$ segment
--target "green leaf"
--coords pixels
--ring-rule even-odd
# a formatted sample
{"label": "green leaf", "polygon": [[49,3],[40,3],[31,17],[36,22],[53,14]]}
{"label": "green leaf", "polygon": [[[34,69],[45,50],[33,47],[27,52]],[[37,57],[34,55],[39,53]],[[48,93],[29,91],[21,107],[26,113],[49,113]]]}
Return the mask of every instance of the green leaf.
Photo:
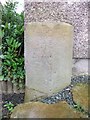
{"label": "green leaf", "polygon": [[2,49],[2,45],[0,45],[0,51]]}
{"label": "green leaf", "polygon": [[5,104],[4,107],[7,107],[9,105]]}
{"label": "green leaf", "polygon": [[11,25],[10,27],[10,23],[8,23],[8,29],[10,29]]}
{"label": "green leaf", "polygon": [[2,28],[5,28],[5,25],[1,25]]}
{"label": "green leaf", "polygon": [[0,37],[1,39],[4,35],[4,33],[3,30],[2,32],[0,28]]}
{"label": "green leaf", "polygon": [[0,80],[1,82],[4,78],[4,76],[2,75],[0,75]]}
{"label": "green leaf", "polygon": [[3,59],[4,59],[4,55],[0,55],[0,58]]}

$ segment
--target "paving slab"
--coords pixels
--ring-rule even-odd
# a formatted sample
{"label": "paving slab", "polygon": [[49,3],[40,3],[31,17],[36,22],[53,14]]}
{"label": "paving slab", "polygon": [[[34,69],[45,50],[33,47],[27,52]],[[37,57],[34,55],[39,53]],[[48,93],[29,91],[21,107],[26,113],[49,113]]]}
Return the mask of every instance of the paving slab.
{"label": "paving slab", "polygon": [[32,102],[26,103],[19,105],[16,107],[15,108],[12,113],[11,118],[86,118],[87,116],[81,113],[76,111],[72,108],[70,108],[70,106],[64,101],[54,104],[48,104],[37,102]]}
{"label": "paving slab", "polygon": [[90,98],[89,94],[89,90],[88,92],[90,85],[86,84],[82,83],[84,84],[78,83],[73,87],[72,91],[73,97],[73,98],[76,103],[80,105],[87,111],[88,111],[88,108],[90,104],[90,99],[89,96]]}

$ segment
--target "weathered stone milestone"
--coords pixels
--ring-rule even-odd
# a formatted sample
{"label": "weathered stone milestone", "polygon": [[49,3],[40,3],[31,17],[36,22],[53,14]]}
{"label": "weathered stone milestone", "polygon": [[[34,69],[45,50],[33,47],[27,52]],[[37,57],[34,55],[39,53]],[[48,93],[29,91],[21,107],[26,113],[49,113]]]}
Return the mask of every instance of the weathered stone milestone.
{"label": "weathered stone milestone", "polygon": [[72,68],[72,54],[73,36],[73,26],[69,24],[65,23],[55,22],[50,23],[40,22],[42,23],[37,22],[33,22],[26,25],[25,36],[25,57],[26,75],[26,89],[25,100],[27,101],[35,99],[39,97],[43,97],[52,95],[52,94],[56,93],[61,90],[65,87],[70,84],[71,80]]}

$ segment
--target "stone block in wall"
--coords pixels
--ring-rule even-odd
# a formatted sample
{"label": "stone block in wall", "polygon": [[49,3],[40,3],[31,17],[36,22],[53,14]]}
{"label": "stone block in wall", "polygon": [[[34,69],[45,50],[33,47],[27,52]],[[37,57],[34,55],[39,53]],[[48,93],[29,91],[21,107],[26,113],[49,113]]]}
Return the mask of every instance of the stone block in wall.
{"label": "stone block in wall", "polygon": [[75,76],[82,75],[86,75],[90,74],[89,66],[90,60],[90,59],[74,59],[74,61],[72,71],[72,75],[77,75]]}

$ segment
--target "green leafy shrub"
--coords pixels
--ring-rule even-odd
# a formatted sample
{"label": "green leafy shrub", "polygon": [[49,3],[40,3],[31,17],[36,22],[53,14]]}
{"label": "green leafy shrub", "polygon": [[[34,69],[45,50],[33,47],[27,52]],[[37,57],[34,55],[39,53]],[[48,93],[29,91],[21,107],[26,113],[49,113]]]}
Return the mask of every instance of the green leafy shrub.
{"label": "green leafy shrub", "polygon": [[9,102],[5,104],[4,107],[7,108],[8,111],[11,112],[12,112],[12,111],[14,108],[14,104],[11,102]]}
{"label": "green leafy shrub", "polygon": [[23,66],[24,62],[24,58],[20,55],[18,55],[18,49],[21,45],[21,43],[17,41],[13,38],[9,39],[6,39],[6,42],[8,47],[7,51],[4,52],[4,55],[3,60],[4,58],[3,64],[4,78],[4,80],[13,81],[11,82],[15,84],[14,85],[18,86],[20,88],[24,87],[24,70],[22,66]]}
{"label": "green leafy shrub", "polygon": [[12,82],[13,84],[19,88],[24,88],[25,77],[24,62],[24,15],[23,11],[21,14],[16,13],[16,8],[18,3],[16,2],[8,1],[10,2],[5,2],[7,3],[3,6],[2,7],[2,21],[1,28],[4,34],[2,38],[2,54],[4,55],[1,55],[2,61],[2,68],[3,80],[6,81],[7,81],[7,80]]}
{"label": "green leafy shrub", "polygon": [[[3,80],[2,69],[2,60],[4,56],[2,54],[2,45],[0,44],[0,76],[0,80]],[[4,34],[2,30],[0,28],[0,43],[2,42],[2,40],[1,40]]]}
{"label": "green leafy shrub", "polygon": [[6,5],[2,6],[2,24],[1,26],[3,31],[4,29],[4,36],[2,40],[2,42],[4,45],[4,46],[3,50],[7,49],[6,39],[11,38],[13,37],[14,39],[22,43],[18,51],[19,51],[18,53],[23,55],[24,51],[23,52],[24,48],[23,50],[24,46],[24,15],[23,11],[21,14],[16,13],[17,4],[19,3],[15,2],[14,3],[9,1],[10,2],[6,2]]}

